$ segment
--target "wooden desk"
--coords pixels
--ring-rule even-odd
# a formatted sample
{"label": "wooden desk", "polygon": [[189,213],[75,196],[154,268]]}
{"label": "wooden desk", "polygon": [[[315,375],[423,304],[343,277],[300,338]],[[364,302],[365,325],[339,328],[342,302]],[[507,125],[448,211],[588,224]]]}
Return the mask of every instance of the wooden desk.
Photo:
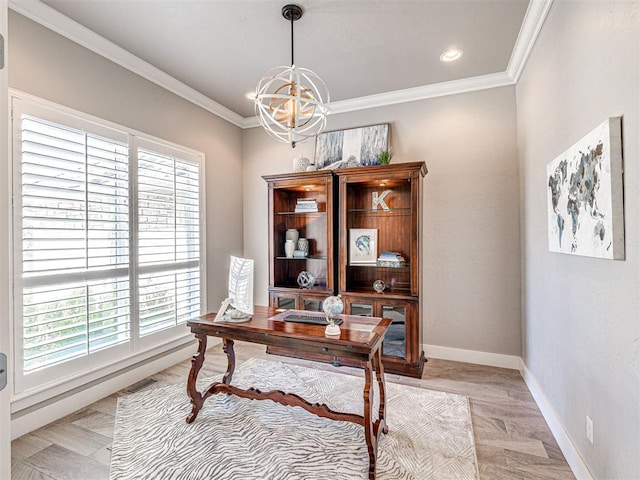
{"label": "wooden desk", "polygon": [[[369,457],[369,479],[375,479],[377,447],[380,435],[388,432],[385,420],[385,386],[381,352],[382,340],[392,320],[380,318],[344,316],[340,337],[325,337],[325,326],[292,323],[269,319],[278,313],[275,309],[257,306],[251,321],[239,324],[220,322],[214,323],[215,313],[204,315],[186,323],[199,341],[198,351],[193,357],[187,385],[187,391],[192,403],[192,412],[187,418],[187,423],[194,422],[207,397],[220,392],[257,400],[269,399],[287,406],[298,406],[319,416],[341,421],[349,421],[363,426]],[[296,394],[279,391],[262,392],[256,388],[242,389],[231,385],[235,364],[234,344],[235,340],[351,358],[361,361],[365,375],[365,383],[363,393],[364,404],[363,415],[332,411],[327,405],[312,404]],[[204,392],[199,392],[196,387],[197,376],[204,362],[207,340],[207,335],[223,338],[223,349],[227,356],[228,366],[221,382],[213,382]],[[373,402],[372,380],[374,371],[379,386],[380,400],[378,419],[374,421],[372,416]]]}

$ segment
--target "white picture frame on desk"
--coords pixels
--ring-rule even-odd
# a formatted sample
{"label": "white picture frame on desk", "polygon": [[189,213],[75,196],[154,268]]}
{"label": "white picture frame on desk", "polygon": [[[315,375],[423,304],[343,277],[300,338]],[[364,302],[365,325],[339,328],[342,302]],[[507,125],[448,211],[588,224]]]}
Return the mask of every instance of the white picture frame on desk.
{"label": "white picture frame on desk", "polygon": [[225,321],[237,323],[249,321],[253,313],[253,282],[254,260],[231,256],[230,261],[228,285],[228,296],[222,303],[213,322]]}
{"label": "white picture frame on desk", "polygon": [[377,257],[377,236],[378,232],[377,229],[369,229],[353,228],[349,230],[349,266],[366,265],[376,265]]}

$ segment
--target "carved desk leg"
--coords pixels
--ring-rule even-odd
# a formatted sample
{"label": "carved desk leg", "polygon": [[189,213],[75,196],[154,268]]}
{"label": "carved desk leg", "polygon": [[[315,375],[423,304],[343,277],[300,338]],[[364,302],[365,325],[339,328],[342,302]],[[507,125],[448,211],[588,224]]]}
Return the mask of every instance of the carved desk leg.
{"label": "carved desk leg", "polygon": [[223,343],[223,350],[227,356],[228,364],[227,370],[222,380],[223,383],[228,385],[231,383],[233,374],[235,369],[235,361],[234,342],[232,339],[224,338]]}
{"label": "carved desk leg", "polygon": [[374,480],[376,475],[375,469],[376,467],[377,443],[373,425],[372,410],[372,364],[371,360],[364,362],[365,384],[363,393],[364,405],[364,424],[365,436],[369,457],[369,480]]}
{"label": "carved desk leg", "polygon": [[379,413],[380,428],[382,429],[382,433],[387,434],[388,432],[388,427],[386,424],[385,416],[386,408],[386,391],[384,375],[384,370],[382,360],[381,348],[376,351],[374,355],[374,362],[376,373],[377,382],[378,382],[380,396]]}
{"label": "carved desk leg", "polygon": [[196,334],[195,336],[199,343],[197,353],[193,356],[191,361],[192,365],[188,378],[187,387],[187,392],[192,404],[192,413],[187,417],[186,422],[191,423],[195,420],[204,402],[204,399],[201,393],[197,391],[196,384],[198,374],[204,362],[204,358],[207,344],[207,335],[203,334]]}

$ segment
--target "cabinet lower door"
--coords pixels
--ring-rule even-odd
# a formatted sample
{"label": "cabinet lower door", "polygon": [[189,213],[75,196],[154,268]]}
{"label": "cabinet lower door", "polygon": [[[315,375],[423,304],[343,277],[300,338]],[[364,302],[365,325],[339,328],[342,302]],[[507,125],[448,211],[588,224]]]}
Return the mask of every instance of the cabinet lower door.
{"label": "cabinet lower door", "polygon": [[392,323],[387,331],[383,345],[383,356],[403,359],[407,359],[407,323],[408,311],[407,304],[403,302],[398,303],[381,301],[369,301],[365,299],[357,299],[349,298],[346,302],[346,313],[352,315],[356,315],[368,317],[377,316],[391,319]]}
{"label": "cabinet lower door", "polygon": [[272,292],[270,295],[270,306],[279,309],[296,309],[297,307],[296,302],[297,298],[297,294],[287,294]]}
{"label": "cabinet lower door", "polygon": [[392,322],[385,336],[383,344],[383,356],[392,357],[407,359],[407,308],[403,305],[389,305],[381,304],[380,316],[384,318],[390,318]]}
{"label": "cabinet lower door", "polygon": [[270,306],[279,309],[293,309],[319,312],[323,312],[323,301],[330,294],[322,293],[305,293],[276,291],[272,291],[270,294]]}
{"label": "cabinet lower door", "polygon": [[301,309],[303,310],[317,312],[323,312],[323,306],[324,296],[320,297],[314,296],[302,295],[300,296],[301,304]]}
{"label": "cabinet lower door", "polygon": [[368,303],[354,302],[350,302],[347,310],[350,315],[355,315],[367,317],[374,317],[374,307],[373,303],[369,304]]}

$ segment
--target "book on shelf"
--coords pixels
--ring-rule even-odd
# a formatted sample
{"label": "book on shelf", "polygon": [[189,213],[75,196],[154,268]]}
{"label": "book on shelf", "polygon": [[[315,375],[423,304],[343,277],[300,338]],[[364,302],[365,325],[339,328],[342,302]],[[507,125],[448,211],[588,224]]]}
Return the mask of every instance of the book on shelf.
{"label": "book on shelf", "polygon": [[376,263],[377,266],[388,267],[401,267],[406,265],[404,257],[398,252],[383,251],[379,256]]}
{"label": "book on shelf", "polygon": [[295,213],[313,213],[318,212],[318,206],[317,202],[315,198],[298,198],[296,202]]}

